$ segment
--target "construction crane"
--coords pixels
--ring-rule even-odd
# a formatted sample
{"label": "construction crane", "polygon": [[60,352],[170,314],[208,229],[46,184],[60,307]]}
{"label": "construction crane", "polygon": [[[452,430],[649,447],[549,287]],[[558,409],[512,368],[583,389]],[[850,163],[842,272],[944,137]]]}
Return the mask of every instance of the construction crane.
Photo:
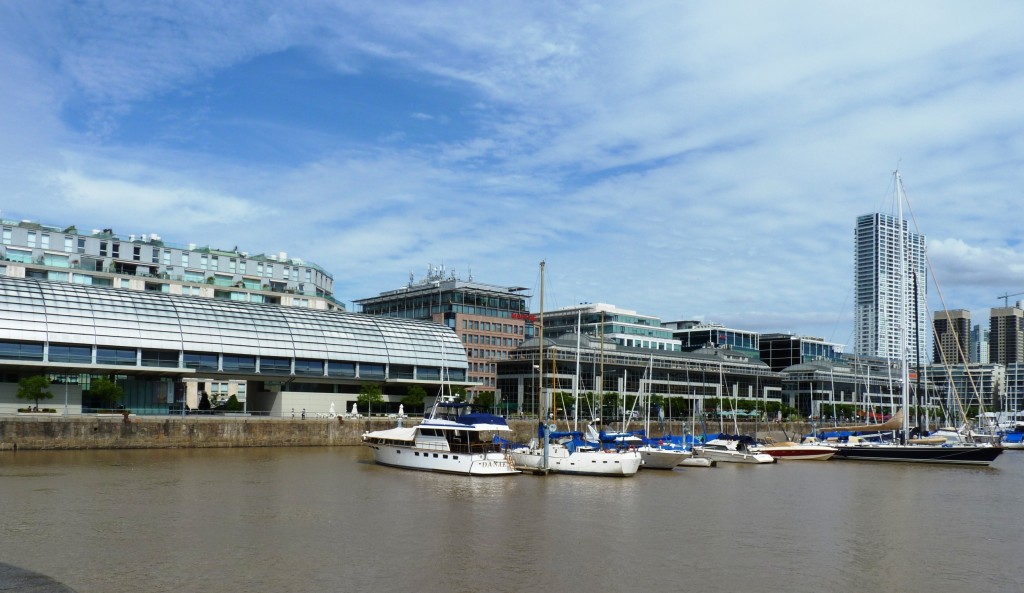
{"label": "construction crane", "polygon": [[1021,295],[1024,295],[1024,292],[1020,292],[1016,293],[1005,294],[996,298],[1000,298],[1004,299],[1004,308],[1008,308],[1008,301],[1009,297]]}

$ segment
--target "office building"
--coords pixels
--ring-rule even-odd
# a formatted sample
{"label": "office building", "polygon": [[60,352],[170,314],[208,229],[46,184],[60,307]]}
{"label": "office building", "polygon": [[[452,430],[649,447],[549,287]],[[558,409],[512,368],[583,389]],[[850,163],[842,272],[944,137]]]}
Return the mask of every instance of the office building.
{"label": "office building", "polygon": [[971,334],[970,328],[971,316],[970,311],[959,309],[935,311],[933,323],[933,362],[937,364],[962,364],[969,361],[969,354],[971,350],[970,340]]}
{"label": "office building", "polygon": [[401,288],[381,293],[375,297],[356,300],[361,312],[368,315],[435,321],[455,331],[465,350],[458,355],[468,358],[468,380],[471,384],[467,390],[470,397],[479,392],[496,390],[497,363],[507,358],[510,351],[522,344],[532,326],[533,317],[528,310],[526,289],[521,287],[505,287],[458,279],[454,272],[446,272],[443,266],[439,267],[429,266],[427,276],[417,282],[411,274],[408,284]]}
{"label": "office building", "polygon": [[706,347],[725,348],[740,351],[745,355],[755,358],[760,357],[759,334],[751,331],[728,328],[721,324],[689,320],[665,322],[661,326],[671,331],[674,338],[679,341],[682,350],[692,352]]}
{"label": "office building", "polygon": [[[855,230],[855,330],[854,353],[867,356],[875,356],[892,360],[905,360],[912,366],[925,356],[922,346],[928,341],[926,250],[925,237],[909,230],[907,221],[893,216],[877,213],[858,217]],[[899,260],[902,252],[904,260]]]}
{"label": "office building", "polygon": [[603,303],[586,303],[578,305],[544,312],[545,336],[553,338],[570,333],[576,333],[578,325],[581,332],[624,346],[654,350],[679,351],[681,346],[670,330],[664,328],[659,318]]}
{"label": "office building", "polygon": [[105,405],[90,400],[89,387],[94,378],[114,376],[126,394],[120,403],[136,414],[168,414],[198,408],[198,401],[185,392],[185,381],[203,381],[228,395],[232,381],[245,381],[246,412],[274,416],[287,416],[293,409],[326,414],[336,405],[339,413],[357,399],[362,384],[379,384],[391,411],[395,411],[410,385],[421,385],[431,393],[437,393],[445,373],[456,384],[465,384],[468,361],[454,332],[438,324],[407,319],[386,319],[350,313],[192,297],[43,280],[0,276],[0,412],[13,412],[24,403],[15,399],[19,378],[44,373],[56,384],[50,390],[56,397],[43,405],[73,414],[93,411]]}
{"label": "office building", "polygon": [[1005,365],[1024,362],[1024,303],[1019,302],[1014,306],[991,309],[989,335],[989,354],[990,362]]}
{"label": "office building", "polygon": [[[689,418],[692,414],[719,407],[719,398],[779,402],[781,378],[758,359],[730,349],[706,348],[690,352],[664,350],[627,346],[586,333],[578,335],[566,333],[551,339],[545,333],[542,353],[538,337],[531,338],[498,364],[498,385],[509,413],[536,414],[543,396],[549,409],[555,409],[562,427],[566,418],[578,417],[583,423],[599,418],[606,422],[621,420],[625,396],[636,396],[641,390],[664,401],[663,411],[668,418]],[[573,411],[571,398],[574,388],[579,397],[578,409]]]}
{"label": "office building", "polygon": [[820,338],[779,333],[766,333],[759,336],[759,345],[760,359],[766,363],[774,372],[781,372],[790,366],[822,360],[837,361],[843,356],[843,345],[827,342]]}

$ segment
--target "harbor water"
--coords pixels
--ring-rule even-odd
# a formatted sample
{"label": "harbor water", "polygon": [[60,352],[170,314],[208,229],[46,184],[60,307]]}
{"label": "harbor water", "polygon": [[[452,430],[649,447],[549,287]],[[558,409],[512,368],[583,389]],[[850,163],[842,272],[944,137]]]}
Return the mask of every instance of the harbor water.
{"label": "harbor water", "polygon": [[1019,562],[1024,522],[1024,452],[1006,452],[989,468],[894,465],[859,462],[785,462],[768,466],[720,465],[710,469],[645,470],[632,478],[549,476],[474,478],[415,472],[373,465],[368,451],[360,447],[47,451],[0,451],[0,562],[47,575],[81,593],[415,591],[422,593],[574,591],[773,591],[795,592],[902,591],[1013,591],[1024,581]]}

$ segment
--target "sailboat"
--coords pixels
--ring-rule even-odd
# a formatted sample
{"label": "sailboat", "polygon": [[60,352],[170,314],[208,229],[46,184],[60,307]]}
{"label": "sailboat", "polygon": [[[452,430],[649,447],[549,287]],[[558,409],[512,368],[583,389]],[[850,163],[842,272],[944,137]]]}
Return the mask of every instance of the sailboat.
{"label": "sailboat", "polygon": [[906,231],[904,227],[903,208],[904,191],[899,170],[894,173],[895,192],[898,214],[898,227],[900,235],[898,254],[899,260],[899,271],[898,275],[901,342],[900,357],[902,377],[902,410],[902,430],[899,442],[880,443],[852,435],[846,443],[835,443],[837,451],[832,459],[849,460],[942,464],[990,465],[1002,452],[1002,448],[986,444],[964,443],[930,444],[915,444],[906,442],[909,432],[908,415],[903,412],[909,408],[909,368],[906,349],[908,343],[906,297],[907,288]]}
{"label": "sailboat", "polygon": [[[539,474],[554,473],[625,477],[636,475],[641,465],[641,457],[636,450],[604,450],[591,446],[582,439],[582,434],[577,431],[555,432],[554,427],[548,424],[548,411],[545,398],[538,393],[538,436],[525,445],[513,448],[509,452],[515,468]],[[544,277],[545,261],[540,263],[541,277],[540,281],[539,346],[539,373],[543,383],[544,343]],[[554,394],[556,369],[552,368],[552,385]]]}

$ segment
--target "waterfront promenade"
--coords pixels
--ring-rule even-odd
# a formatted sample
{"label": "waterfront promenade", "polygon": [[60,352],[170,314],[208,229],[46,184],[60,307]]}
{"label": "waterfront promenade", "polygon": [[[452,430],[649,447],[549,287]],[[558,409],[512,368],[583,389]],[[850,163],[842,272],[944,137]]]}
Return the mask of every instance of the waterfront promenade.
{"label": "waterfront promenade", "polygon": [[[124,449],[236,447],[323,446],[353,446],[362,444],[361,436],[364,431],[389,428],[396,425],[396,419],[387,417],[361,418],[313,418],[301,419],[257,417],[195,416],[130,416],[127,420],[120,415],[57,417],[42,415],[0,416],[0,450]],[[806,423],[739,423],[739,433],[771,437],[777,440],[810,432],[811,426]],[[513,430],[512,442],[527,442],[535,433],[537,421],[528,419],[509,419],[508,423]],[[667,422],[666,429],[672,434],[684,434],[689,423]],[[405,418],[406,425],[418,424],[419,418]],[[710,432],[717,432],[717,425],[707,427]],[[724,430],[731,432],[731,423]]]}

